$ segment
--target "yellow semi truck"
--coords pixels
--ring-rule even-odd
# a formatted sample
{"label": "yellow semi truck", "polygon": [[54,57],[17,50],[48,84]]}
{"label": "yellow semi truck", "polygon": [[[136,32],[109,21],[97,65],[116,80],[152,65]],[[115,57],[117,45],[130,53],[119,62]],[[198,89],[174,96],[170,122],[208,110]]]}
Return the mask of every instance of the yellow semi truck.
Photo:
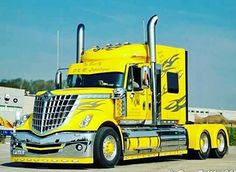
{"label": "yellow semi truck", "polygon": [[188,90],[187,53],[186,49],[160,45],[156,45],[155,36],[155,28],[158,18],[155,14],[147,23],[147,42],[143,44],[130,44],[130,43],[110,45],[103,47],[95,47],[86,51],[84,49],[84,24],[79,24],[77,31],[77,50],[76,63],[69,66],[67,70],[67,87],[62,88],[62,73],[59,69],[56,75],[56,90],[38,92],[35,98],[33,113],[19,121],[15,132],[12,137],[11,144],[11,158],[12,162],[33,163],[51,163],[90,164],[94,163],[102,167],[113,167],[121,160],[126,160],[174,155],[186,155],[204,160],[210,156],[218,158],[222,158],[227,152],[229,144],[227,132],[224,126],[220,124],[195,124],[188,122]]}

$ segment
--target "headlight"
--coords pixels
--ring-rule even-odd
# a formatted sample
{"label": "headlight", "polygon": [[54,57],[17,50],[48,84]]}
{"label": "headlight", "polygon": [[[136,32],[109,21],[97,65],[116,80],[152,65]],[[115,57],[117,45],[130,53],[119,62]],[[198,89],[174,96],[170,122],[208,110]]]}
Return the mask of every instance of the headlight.
{"label": "headlight", "polygon": [[21,116],[19,120],[17,120],[15,124],[16,124],[16,127],[22,126],[25,122],[30,116],[29,114],[24,114],[26,115]]}
{"label": "headlight", "polygon": [[83,128],[87,126],[90,122],[93,116],[94,115],[87,115],[82,121],[80,124],[80,127]]}

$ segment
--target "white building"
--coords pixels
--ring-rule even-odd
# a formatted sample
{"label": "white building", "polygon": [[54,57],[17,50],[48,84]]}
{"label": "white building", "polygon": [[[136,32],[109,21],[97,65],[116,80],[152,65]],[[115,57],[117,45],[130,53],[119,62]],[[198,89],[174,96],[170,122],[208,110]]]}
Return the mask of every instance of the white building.
{"label": "white building", "polygon": [[189,121],[195,122],[195,117],[197,116],[201,118],[203,118],[213,115],[221,115],[228,120],[235,121],[236,121],[236,111],[228,110],[217,109],[209,108],[203,108],[193,107],[189,107],[188,112]]}
{"label": "white building", "polygon": [[33,110],[34,96],[26,95],[24,89],[19,89],[4,87],[0,87],[0,117],[4,118],[3,119],[7,120],[12,123],[16,120],[16,116],[18,119],[21,115],[25,114],[32,113]]}

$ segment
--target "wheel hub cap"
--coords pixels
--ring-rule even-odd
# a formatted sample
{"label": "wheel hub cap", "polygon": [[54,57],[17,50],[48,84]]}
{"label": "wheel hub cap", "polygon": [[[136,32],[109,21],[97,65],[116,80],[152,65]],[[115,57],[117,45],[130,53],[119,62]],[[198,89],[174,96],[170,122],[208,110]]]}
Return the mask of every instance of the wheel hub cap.
{"label": "wheel hub cap", "polygon": [[225,140],[223,135],[221,134],[219,134],[217,138],[217,147],[220,152],[222,152],[224,150],[225,146]]}
{"label": "wheel hub cap", "polygon": [[105,158],[110,161],[114,159],[117,153],[117,146],[115,138],[112,136],[110,135],[106,137],[103,142],[103,153]]}
{"label": "wheel hub cap", "polygon": [[209,145],[209,143],[207,135],[204,133],[201,135],[200,144],[200,148],[203,153],[206,153],[208,149]]}

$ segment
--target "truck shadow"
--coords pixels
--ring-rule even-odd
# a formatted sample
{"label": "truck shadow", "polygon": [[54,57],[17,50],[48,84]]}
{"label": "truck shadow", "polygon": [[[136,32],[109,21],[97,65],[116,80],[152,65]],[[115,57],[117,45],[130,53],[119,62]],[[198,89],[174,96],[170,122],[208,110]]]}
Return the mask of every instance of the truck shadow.
{"label": "truck shadow", "polygon": [[[58,170],[56,169],[65,170],[81,170],[96,169],[100,169],[100,168],[95,166],[92,164],[82,164],[84,165],[78,164],[80,165],[74,164],[46,164],[25,163],[15,163],[9,162],[11,163],[5,163],[0,165],[2,166],[10,168],[18,168],[37,169],[51,169]],[[121,161],[120,161],[117,166],[126,166],[138,164],[157,163],[172,161],[179,161],[184,159],[184,158],[177,156],[170,156],[172,157],[167,157],[149,158],[135,160]]]}
{"label": "truck shadow", "polygon": [[148,158],[134,160],[120,161],[118,164],[118,166],[121,165],[119,166],[128,165],[141,164],[146,163],[144,164],[149,163],[159,163],[163,162],[178,161],[184,160],[185,158],[181,156],[167,156],[169,157],[164,157]]}
{"label": "truck shadow", "polygon": [[56,169],[65,170],[69,170],[67,169],[74,170],[72,169],[77,170],[85,170],[89,169],[94,168],[93,165],[89,164],[78,165],[76,164],[51,164],[37,163],[39,164],[31,163],[10,163],[12,162],[8,163],[1,164],[1,166],[12,168],[19,168],[36,169],[50,169],[54,170],[52,169],[58,170]]}

